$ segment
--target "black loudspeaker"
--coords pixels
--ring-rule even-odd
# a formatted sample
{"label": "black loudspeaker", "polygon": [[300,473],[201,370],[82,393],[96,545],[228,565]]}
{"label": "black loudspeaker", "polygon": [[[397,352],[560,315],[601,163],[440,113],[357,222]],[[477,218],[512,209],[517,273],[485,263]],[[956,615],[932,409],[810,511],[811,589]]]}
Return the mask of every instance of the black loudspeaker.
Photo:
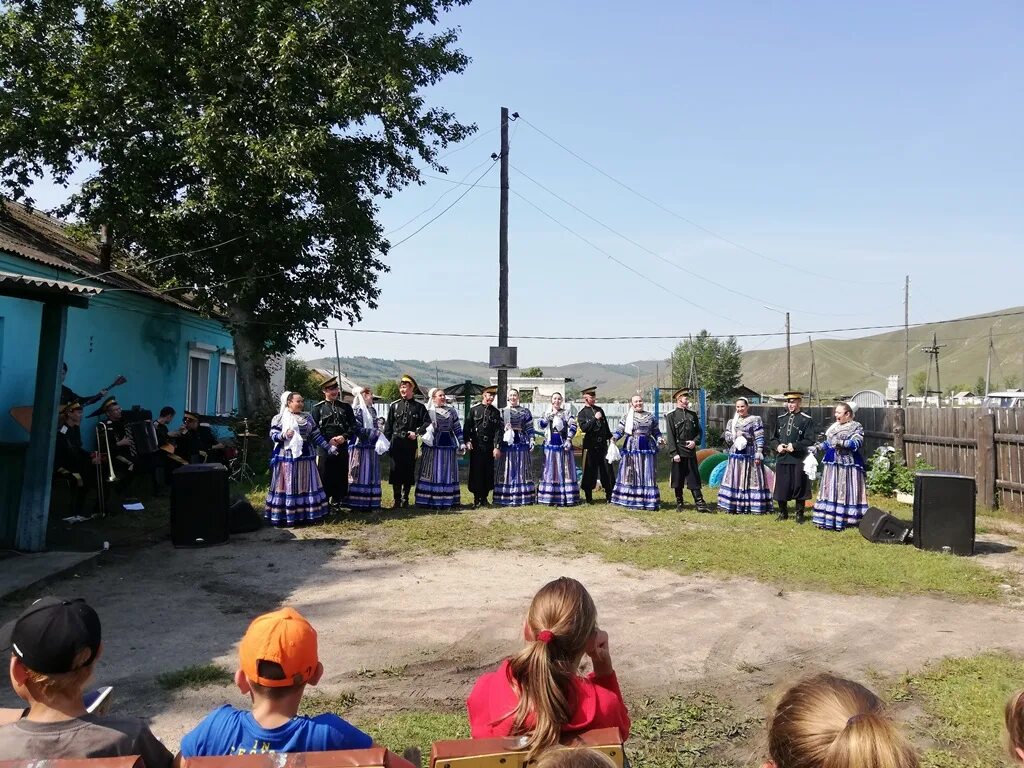
{"label": "black loudspeaker", "polygon": [[915,477],[913,526],[915,547],[928,550],[949,551],[958,555],[970,555],[974,554],[975,532],[975,481],[973,477],[942,472],[920,472]]}
{"label": "black loudspeaker", "polygon": [[245,498],[238,498],[231,505],[229,509],[229,526],[231,534],[254,532],[263,526],[263,519]]}
{"label": "black loudspeaker", "polygon": [[172,544],[177,547],[194,547],[227,543],[229,535],[229,493],[228,470],[221,464],[192,464],[177,468],[171,475],[170,524]]}
{"label": "black loudspeaker", "polygon": [[866,512],[859,524],[859,529],[862,536],[873,543],[907,543],[911,530],[910,525],[879,509],[872,506]]}

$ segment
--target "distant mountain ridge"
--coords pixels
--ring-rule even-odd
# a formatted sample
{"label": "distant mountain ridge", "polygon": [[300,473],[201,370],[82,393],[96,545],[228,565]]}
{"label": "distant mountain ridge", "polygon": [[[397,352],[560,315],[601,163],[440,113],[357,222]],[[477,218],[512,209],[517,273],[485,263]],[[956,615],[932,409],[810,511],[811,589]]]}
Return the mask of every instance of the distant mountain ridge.
{"label": "distant mountain ridge", "polygon": [[[985,374],[990,328],[993,335],[993,389],[1000,388],[1009,376],[1024,382],[1024,306],[985,314],[1005,314],[1001,317],[968,317],[954,322],[923,325],[910,328],[910,376],[925,370],[929,359],[920,349],[930,344],[934,332],[941,346],[940,369],[943,389],[974,389],[976,380]],[[884,391],[888,374],[904,374],[904,333],[902,329],[854,339],[813,339],[816,372],[822,394],[850,394],[863,388]],[[404,373],[412,375],[423,388],[452,385],[467,380],[485,384],[496,373],[483,362],[455,359],[430,361],[351,357],[341,357],[342,372],[355,381],[372,385],[387,379],[395,380]],[[639,360],[620,364],[581,362],[564,365],[539,365],[545,376],[564,376],[574,379],[575,388],[597,385],[602,398],[626,398],[636,391],[638,366],[642,390],[649,391],[659,376],[662,388],[673,387],[668,360]],[[779,393],[786,389],[786,349],[782,348],[743,352],[743,384],[761,393]],[[811,365],[810,347],[806,341],[792,346],[792,382],[795,389],[808,390]],[[335,359],[326,357],[306,362],[311,366],[334,369]]]}

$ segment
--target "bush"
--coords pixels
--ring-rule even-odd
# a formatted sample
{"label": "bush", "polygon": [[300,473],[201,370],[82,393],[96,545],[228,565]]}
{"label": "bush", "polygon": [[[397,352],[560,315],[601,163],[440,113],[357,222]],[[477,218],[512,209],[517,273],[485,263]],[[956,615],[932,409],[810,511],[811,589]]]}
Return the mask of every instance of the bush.
{"label": "bush", "polygon": [[868,468],[866,478],[866,486],[868,491],[875,494],[891,497],[898,491],[906,493],[913,493],[914,487],[914,477],[917,472],[935,469],[924,462],[918,453],[913,467],[909,467],[901,460],[892,446],[883,446],[878,448],[868,461]]}

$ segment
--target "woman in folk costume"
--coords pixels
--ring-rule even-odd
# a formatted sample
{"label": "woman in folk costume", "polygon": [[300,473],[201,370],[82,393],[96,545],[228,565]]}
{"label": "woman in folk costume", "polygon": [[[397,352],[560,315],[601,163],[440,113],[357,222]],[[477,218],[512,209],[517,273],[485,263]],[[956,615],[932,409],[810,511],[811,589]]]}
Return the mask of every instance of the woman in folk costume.
{"label": "woman in folk costume", "polygon": [[610,503],[635,509],[656,510],[660,508],[660,493],[655,476],[657,448],[665,443],[658,426],[658,422],[652,414],[644,410],[642,396],[634,395],[631,399],[630,408],[620,422],[612,437],[614,443],[625,434],[626,440],[622,450],[618,474]]}
{"label": "woman in folk costume", "polygon": [[824,448],[823,471],[818,497],[813,509],[813,523],[819,528],[837,530],[857,526],[868,508],[865,481],[865,462],[861,452],[864,441],[864,430],[861,424],[853,420],[854,412],[850,404],[843,402],[835,408],[835,422],[826,430],[824,442],[815,448]]}
{"label": "woman in folk costume", "polygon": [[354,400],[353,405],[356,426],[355,437],[349,448],[349,466],[348,470],[349,488],[348,505],[354,509],[379,509],[381,505],[381,485],[380,456],[377,450],[378,441],[384,439],[380,431],[381,426],[373,405],[373,394],[371,389],[357,386],[353,390]]}
{"label": "woman in folk costume", "polygon": [[765,514],[771,511],[771,496],[763,463],[763,454],[765,439],[763,422],[759,416],[749,414],[749,402],[744,398],[740,398],[735,402],[736,411],[734,417],[727,422],[723,435],[729,451],[728,462],[719,491],[717,505],[720,510],[735,514]]}
{"label": "woman in folk costume", "polygon": [[577,430],[576,420],[572,413],[563,407],[563,397],[561,393],[554,393],[551,398],[551,407],[539,421],[539,425],[544,432],[544,466],[542,479],[538,487],[538,503],[553,506],[573,506],[579,504],[579,489],[576,478],[576,471],[572,440]]}
{"label": "woman in folk costume", "polygon": [[284,392],[281,397],[281,411],[271,419],[270,438],[274,444],[271,460],[272,476],[266,502],[265,518],[273,526],[290,527],[319,521],[327,515],[329,509],[326,495],[321,483],[316,463],[316,448],[321,447],[333,454],[337,452],[336,438],[329,442],[320,433],[311,415],[303,410],[304,398],[297,392]]}
{"label": "woman in folk costume", "polygon": [[460,504],[460,492],[457,455],[464,452],[463,434],[458,414],[455,408],[447,404],[444,389],[432,388],[429,392],[428,422],[418,430],[422,436],[421,457],[415,489],[415,505],[419,507],[449,509]]}
{"label": "woman in folk costume", "polygon": [[536,503],[536,488],[533,477],[530,453],[534,446],[533,416],[530,410],[520,405],[519,391],[511,388],[508,392],[508,406],[500,411],[505,425],[503,437],[499,444],[500,454],[496,463],[493,502],[500,506],[524,506]]}

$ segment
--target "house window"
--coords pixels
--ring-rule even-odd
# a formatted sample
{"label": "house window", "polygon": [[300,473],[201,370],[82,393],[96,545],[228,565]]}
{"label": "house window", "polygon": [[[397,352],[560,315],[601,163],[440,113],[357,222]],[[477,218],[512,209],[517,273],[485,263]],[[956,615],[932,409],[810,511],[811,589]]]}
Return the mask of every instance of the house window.
{"label": "house window", "polygon": [[186,409],[202,414],[208,414],[208,400],[210,380],[211,351],[216,348],[207,349],[205,345],[192,343],[189,350]]}
{"label": "house window", "polygon": [[217,404],[217,413],[221,415],[231,414],[235,407],[237,384],[237,368],[233,357],[225,355],[220,358],[219,369]]}

